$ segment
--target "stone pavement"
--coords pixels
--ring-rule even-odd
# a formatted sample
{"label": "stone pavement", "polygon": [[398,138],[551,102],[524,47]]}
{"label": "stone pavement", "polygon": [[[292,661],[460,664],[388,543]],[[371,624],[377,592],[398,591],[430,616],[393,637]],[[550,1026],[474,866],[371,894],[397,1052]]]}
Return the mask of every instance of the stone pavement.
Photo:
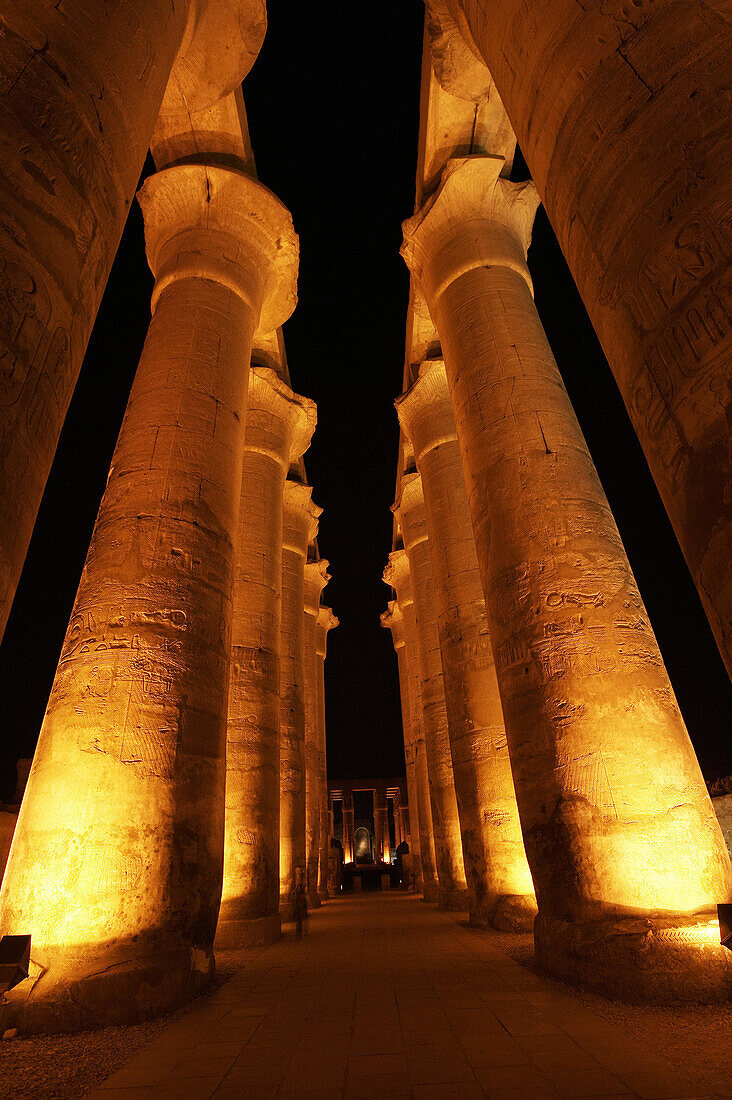
{"label": "stone pavement", "polygon": [[94,1100],[131,1100],[138,1097],[172,1100],[307,1098],[314,1100],[371,1100],[394,1097],[415,1100],[509,1100],[567,1097],[636,1097],[661,1099],[708,1096],[656,1054],[650,1053],[621,1031],[492,947],[486,940],[411,894],[368,893],[329,902],[312,916],[309,936],[298,943],[291,934],[258,956],[212,996],[204,999],[128,1062],[93,1094]]}

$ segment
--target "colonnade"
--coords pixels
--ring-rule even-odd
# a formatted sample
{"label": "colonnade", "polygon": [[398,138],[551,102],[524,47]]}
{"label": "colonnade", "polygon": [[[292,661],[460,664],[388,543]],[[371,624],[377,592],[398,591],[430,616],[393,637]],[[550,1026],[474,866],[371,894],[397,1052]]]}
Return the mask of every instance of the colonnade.
{"label": "colonnade", "polygon": [[[559,976],[634,998],[724,998],[732,989],[729,959],[719,944],[714,907],[732,896],[729,858],[631,566],[534,305],[526,252],[541,197],[605,350],[725,657],[732,630],[725,237],[729,176],[721,159],[727,21],[711,6],[686,0],[664,5],[491,0],[428,0],[415,215],[404,224],[403,255],[411,274],[393,546],[383,578],[393,591],[383,619],[398,655],[414,875],[425,899],[504,930],[534,928],[538,962]],[[71,394],[147,149],[157,168],[138,192],[154,284],[150,324],[60,657],[0,895],[0,932],[32,935],[31,976],[7,996],[3,1026],[60,1030],[143,1019],[179,1004],[210,983],[217,949],[271,942],[299,884],[315,906],[327,895],[331,822],[325,764],[324,657],[335,618],[321,603],[328,563],[318,555],[318,515],[302,461],[316,425],[315,404],[292,390],[279,329],[295,308],[299,243],[288,210],[255,176],[240,87],[264,39],[264,0],[127,0],[123,5],[68,0],[25,16],[18,5],[1,3],[3,72],[2,365],[0,372],[0,635],[4,627]],[[534,182],[511,179],[517,134]],[[344,844],[353,853],[353,807],[344,806]],[[385,809],[376,807],[383,855]]]}
{"label": "colonnade", "polygon": [[[621,539],[534,305],[527,255],[539,195],[533,183],[511,180],[513,108],[547,194],[550,217],[578,219],[566,254],[588,267],[602,251],[598,207],[584,220],[569,201],[568,178],[586,199],[602,163],[575,149],[572,163],[593,179],[587,188],[546,161],[548,120],[558,125],[573,91],[550,97],[521,50],[540,60],[567,12],[531,2],[514,14],[511,4],[434,1],[428,4],[416,211],[404,225],[403,255],[412,276],[403,395],[396,401],[401,432],[393,547],[384,577],[396,596],[382,621],[391,628],[399,660],[407,767],[417,799],[425,895],[444,906],[462,902],[455,888],[464,867],[470,922],[520,930],[533,922],[537,960],[550,973],[618,995],[656,999],[726,998],[732,991],[732,969],[719,939],[716,906],[731,897],[730,859]],[[618,347],[609,315],[598,328],[609,355]],[[613,304],[622,298],[620,265],[611,260]],[[591,22],[580,12],[573,26],[575,48]],[[421,735],[426,766],[420,778],[413,747]],[[523,113],[530,87],[540,106],[530,119]],[[424,872],[433,847],[437,894]],[[509,97],[506,114],[490,74]],[[626,363],[634,341],[621,331]],[[591,257],[586,241],[594,226],[598,235]],[[644,7],[634,18],[639,27],[650,19]],[[692,489],[676,481],[676,499]],[[592,109],[599,111],[604,100],[599,89]],[[632,385],[644,387],[644,367]],[[638,244],[625,240],[623,256]]]}
{"label": "colonnade", "polygon": [[[318,514],[302,461],[316,425],[316,405],[292,391],[279,328],[295,308],[299,243],[288,210],[255,176],[239,86],[260,47],[266,22],[261,2],[176,3],[99,6],[93,36],[83,3],[48,13],[46,56],[41,67],[28,24],[10,15],[13,34],[3,37],[21,85],[42,67],[46,112],[61,128],[37,156],[39,133],[28,143],[36,174],[54,174],[61,218],[76,226],[73,247],[54,219],[54,202],[31,218],[32,190],[9,199],[2,228],[24,243],[23,264],[5,263],[9,297],[28,311],[16,326],[16,374],[6,405],[29,426],[28,404],[53,395],[44,433],[34,436],[33,463],[20,461],[30,446],[3,411],[3,472],[14,543],[1,546],[3,594],[9,603],[57,437],[144,155],[151,147],[157,170],[140,189],[148,261],[155,277],[149,329],[118,439],[38,743],[0,895],[1,932],[32,935],[30,978],[9,995],[2,1020],[25,1031],[60,1030],[139,1020],[173,1008],[210,984],[217,950],[268,943],[278,936],[300,881],[316,905],[327,873],[323,667],[326,631],[337,622],[319,600],[328,578],[316,539]],[[23,104],[13,92],[14,125],[36,126],[37,91]],[[58,164],[65,148],[77,149],[84,163]],[[98,99],[105,125],[92,126],[88,108]],[[89,43],[94,44],[94,66],[82,72]],[[61,79],[62,69],[77,74],[71,92]]]}

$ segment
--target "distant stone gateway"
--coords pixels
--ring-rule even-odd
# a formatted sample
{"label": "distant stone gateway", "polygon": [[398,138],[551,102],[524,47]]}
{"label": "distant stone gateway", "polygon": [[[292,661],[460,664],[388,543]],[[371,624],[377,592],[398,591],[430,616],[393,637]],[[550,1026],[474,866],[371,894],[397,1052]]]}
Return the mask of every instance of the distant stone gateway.
{"label": "distant stone gateway", "polygon": [[[729,71],[729,20],[707,3],[548,3],[544,0],[427,0],[415,206],[400,248],[410,277],[393,537],[383,577],[391,593],[381,624],[390,630],[399,667],[406,777],[328,784],[324,666],[329,631],[340,624],[322,597],[331,576],[318,544],[320,514],[303,460],[316,428],[316,403],[292,389],[281,329],[296,307],[300,242],[289,210],[256,176],[241,88],[266,35],[265,0],[74,0],[42,6],[0,0],[3,73],[2,355],[0,370],[0,631],[4,630],[69,402],[147,152],[156,165],[138,193],[153,284],[150,324],[109,472],[21,807],[5,807],[2,846],[13,837],[0,893],[0,935],[31,936],[29,975],[5,995],[1,1024],[25,1034],[133,1023],[173,1010],[212,984],[215,950],[272,944],[299,896],[316,909],[367,864],[379,889],[415,889],[439,909],[466,914],[473,927],[533,933],[538,966],[564,981],[639,1002],[720,1001],[732,997],[732,953],[721,944],[716,905],[732,902],[730,856],[610,507],[535,307],[527,258],[537,206],[543,202],[621,392],[727,666],[732,671],[728,277],[730,212],[729,122],[718,107]],[[517,138],[532,178],[513,178]]]}

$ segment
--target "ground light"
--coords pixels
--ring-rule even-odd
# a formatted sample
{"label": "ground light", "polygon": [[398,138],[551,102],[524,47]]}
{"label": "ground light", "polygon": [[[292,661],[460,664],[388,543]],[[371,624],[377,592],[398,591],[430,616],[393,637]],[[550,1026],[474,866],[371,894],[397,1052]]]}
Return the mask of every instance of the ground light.
{"label": "ground light", "polygon": [[7,992],[29,976],[31,935],[5,935],[0,940],[0,993]]}

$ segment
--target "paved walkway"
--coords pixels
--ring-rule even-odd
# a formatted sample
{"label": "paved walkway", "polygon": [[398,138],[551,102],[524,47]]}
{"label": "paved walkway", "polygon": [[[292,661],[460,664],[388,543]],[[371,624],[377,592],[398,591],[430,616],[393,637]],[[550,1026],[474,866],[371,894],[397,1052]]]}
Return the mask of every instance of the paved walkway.
{"label": "paved walkway", "polygon": [[310,935],[299,943],[291,934],[261,954],[219,990],[172,1025],[94,1093],[95,1100],[131,1100],[138,1097],[172,1100],[307,1098],[322,1100],[376,1100],[396,1098],[450,1100],[588,1097],[698,1098],[706,1095],[660,1057],[645,1050],[623,1033],[495,949],[483,938],[409,894],[366,894],[330,902],[312,916]]}

